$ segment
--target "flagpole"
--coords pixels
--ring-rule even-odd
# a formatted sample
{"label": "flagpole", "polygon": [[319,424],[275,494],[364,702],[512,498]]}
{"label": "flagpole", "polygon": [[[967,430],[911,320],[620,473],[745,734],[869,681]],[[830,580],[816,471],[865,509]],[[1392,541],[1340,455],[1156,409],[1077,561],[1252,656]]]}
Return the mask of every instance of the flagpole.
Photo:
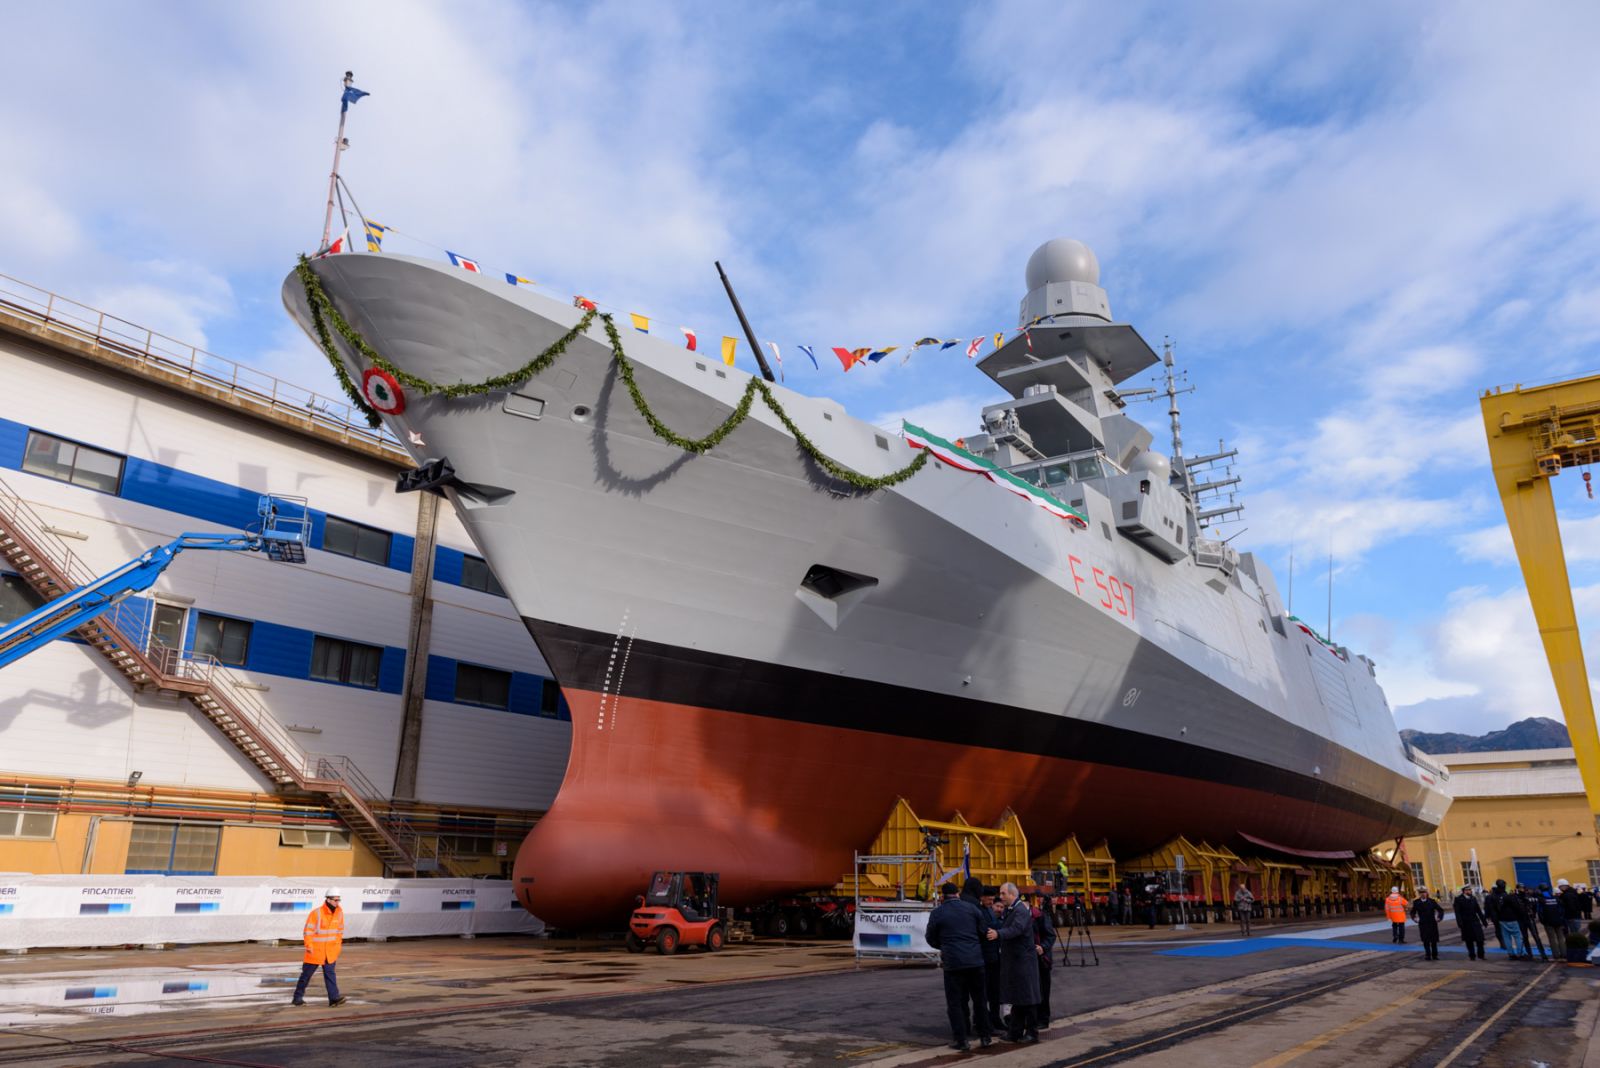
{"label": "flagpole", "polygon": [[[340,155],[345,146],[344,131],[348,105],[342,104],[330,178],[324,226],[319,250],[328,248],[331,232],[331,219],[334,210]],[[353,72],[347,71],[344,76],[343,87],[347,90],[353,85]]]}

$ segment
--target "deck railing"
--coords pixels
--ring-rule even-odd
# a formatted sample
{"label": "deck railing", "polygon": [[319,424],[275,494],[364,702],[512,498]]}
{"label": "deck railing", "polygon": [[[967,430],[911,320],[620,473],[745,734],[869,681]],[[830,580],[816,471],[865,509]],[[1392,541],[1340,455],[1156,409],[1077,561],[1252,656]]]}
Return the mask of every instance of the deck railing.
{"label": "deck railing", "polygon": [[346,439],[394,450],[398,457],[403,455],[398,444],[385,429],[372,430],[352,404],[287,382],[257,368],[234,361],[15,278],[0,273],[0,310],[34,322],[51,332],[90,345],[145,368],[160,371],[282,413],[305,419]]}

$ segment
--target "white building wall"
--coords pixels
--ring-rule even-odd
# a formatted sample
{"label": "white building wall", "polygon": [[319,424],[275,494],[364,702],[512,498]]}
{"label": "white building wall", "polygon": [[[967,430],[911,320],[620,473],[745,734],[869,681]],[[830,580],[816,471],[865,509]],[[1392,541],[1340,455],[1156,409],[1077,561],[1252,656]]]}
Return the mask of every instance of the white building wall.
{"label": "white building wall", "polygon": [[[393,492],[394,471],[386,465],[235,414],[222,407],[0,339],[0,418],[256,493],[304,495],[315,509],[405,536],[415,534],[418,497]],[[172,703],[132,692],[125,680],[89,648],[59,642],[0,672],[0,772],[118,780],[139,769],[144,784],[272,791],[272,785],[187,702]],[[409,573],[312,549],[304,566],[275,564],[256,554],[185,551],[149,593],[205,611],[402,649],[409,638]],[[565,721],[429,700],[425,702],[418,794],[424,802],[507,808],[547,808],[564,771],[571,729]],[[403,713],[403,695],[234,669],[262,689],[257,695],[309,753],[346,754],[385,792],[393,787]],[[67,542],[92,573],[103,573],[183,532],[225,529],[213,521],[6,468],[0,474],[51,525],[86,537]],[[436,582],[430,654],[542,676],[548,670],[507,598]],[[440,502],[437,543],[475,556],[478,552],[447,503]],[[433,560],[415,560],[432,575]]]}
{"label": "white building wall", "polygon": [[422,760],[418,780],[418,793],[429,799],[464,805],[545,809],[552,803],[563,776],[571,743],[571,722],[512,714],[431,701],[424,704]]}

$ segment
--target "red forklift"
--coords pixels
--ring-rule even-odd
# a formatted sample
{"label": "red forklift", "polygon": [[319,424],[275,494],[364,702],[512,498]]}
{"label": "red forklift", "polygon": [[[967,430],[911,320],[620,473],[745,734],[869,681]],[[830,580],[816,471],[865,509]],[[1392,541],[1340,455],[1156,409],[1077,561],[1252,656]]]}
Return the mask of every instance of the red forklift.
{"label": "red forklift", "polygon": [[652,942],[661,955],[672,955],[682,945],[699,945],[711,952],[719,951],[725,943],[726,933],[718,912],[718,874],[702,872],[655,872],[646,895],[638,896],[625,941],[629,952],[640,953]]}

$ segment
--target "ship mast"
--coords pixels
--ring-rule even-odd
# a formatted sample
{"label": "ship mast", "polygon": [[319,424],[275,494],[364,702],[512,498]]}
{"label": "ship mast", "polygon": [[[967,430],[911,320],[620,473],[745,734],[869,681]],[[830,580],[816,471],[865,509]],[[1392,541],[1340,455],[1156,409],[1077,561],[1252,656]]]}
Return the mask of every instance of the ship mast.
{"label": "ship mast", "polygon": [[1163,346],[1163,358],[1165,382],[1165,392],[1169,405],[1168,413],[1170,418],[1172,447],[1171,452],[1172,469],[1177,475],[1178,487],[1185,497],[1191,497],[1192,479],[1183,459],[1180,410],[1177,398],[1180,393],[1192,391],[1194,387],[1189,386],[1181,390],[1177,388],[1174,364],[1174,343],[1166,336]]}
{"label": "ship mast", "polygon": [[[337,189],[339,164],[342,151],[348,146],[344,133],[348,103],[342,103],[338,129],[335,141],[333,162],[331,169],[324,228],[319,249],[327,249],[331,233],[331,220],[334,209]],[[344,91],[347,95],[353,84],[353,72],[346,70],[343,80]]]}

